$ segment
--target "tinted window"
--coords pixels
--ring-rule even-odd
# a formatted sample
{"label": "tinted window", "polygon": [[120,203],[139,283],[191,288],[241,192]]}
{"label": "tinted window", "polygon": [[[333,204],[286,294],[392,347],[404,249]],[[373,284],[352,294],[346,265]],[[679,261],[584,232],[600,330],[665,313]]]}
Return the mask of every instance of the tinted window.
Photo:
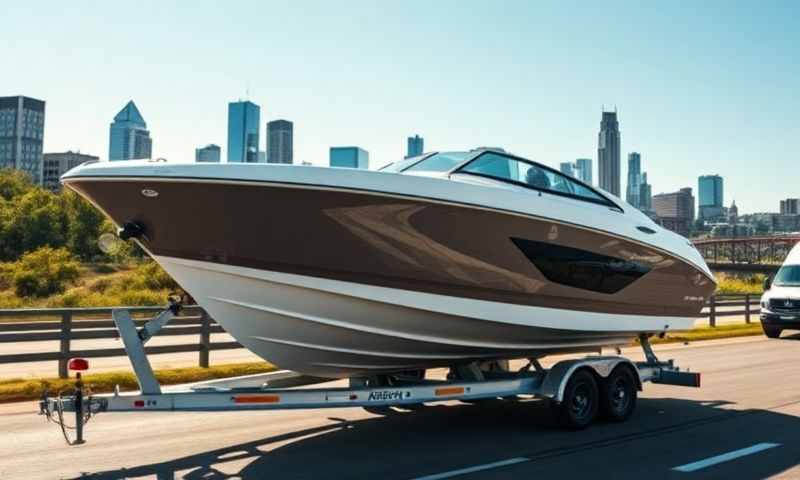
{"label": "tinted window", "polygon": [[547,168],[494,153],[487,153],[482,155],[462,168],[458,172],[476,174],[508,181],[541,190],[577,197],[598,203],[611,204],[608,200],[591,189],[564,175]]}
{"label": "tinted window", "polygon": [[511,238],[513,242],[549,281],[577,288],[608,294],[616,293],[629,285],[650,271],[650,267],[644,264],[608,256],[587,251],[548,243],[515,238]]}
{"label": "tinted window", "polygon": [[800,286],[800,265],[786,265],[780,268],[773,281],[773,284],[779,286]]}
{"label": "tinted window", "polygon": [[422,172],[445,172],[450,170],[466,159],[469,153],[465,152],[445,152],[441,153],[437,153],[410,167],[404,170],[409,172],[413,171]]}

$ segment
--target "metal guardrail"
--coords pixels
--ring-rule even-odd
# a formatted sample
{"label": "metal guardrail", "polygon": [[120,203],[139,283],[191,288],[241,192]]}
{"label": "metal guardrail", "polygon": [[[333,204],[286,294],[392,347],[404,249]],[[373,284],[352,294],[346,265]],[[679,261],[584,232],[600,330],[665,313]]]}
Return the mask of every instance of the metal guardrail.
{"label": "metal guardrail", "polygon": [[[126,356],[124,348],[110,348],[83,350],[72,350],[72,340],[119,338],[119,333],[110,317],[112,308],[57,308],[53,309],[0,309],[0,344],[7,343],[46,341],[60,341],[59,351],[15,354],[0,354],[0,364],[46,361],[57,361],[59,378],[68,378],[67,363],[71,357],[93,358]],[[198,343],[154,346],[144,348],[148,354],[199,352],[198,365],[205,368],[209,367],[209,351],[242,348],[238,342],[211,342],[211,334],[225,332],[200,306],[187,306],[182,309],[181,315],[172,320],[169,325],[159,332],[158,336],[198,335]],[[155,314],[162,311],[164,307],[123,307],[139,317],[134,320],[137,326],[142,326],[150,317],[146,314]]]}
{"label": "metal guardrail", "polygon": [[[704,309],[699,318],[709,318],[709,326],[716,327],[716,321],[718,317],[741,316],[745,316],[745,322],[750,324],[753,314],[758,320],[760,313],[760,299],[761,295],[757,293],[751,294],[742,294],[712,295],[709,299]],[[740,306],[742,310],[730,310],[727,308],[735,308]],[[727,309],[720,311],[720,306]]]}

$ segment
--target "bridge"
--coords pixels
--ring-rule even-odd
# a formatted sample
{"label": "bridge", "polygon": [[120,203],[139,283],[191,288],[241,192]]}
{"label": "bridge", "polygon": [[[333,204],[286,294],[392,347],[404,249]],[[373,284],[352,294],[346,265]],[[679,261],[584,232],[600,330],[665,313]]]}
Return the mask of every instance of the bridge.
{"label": "bridge", "polygon": [[712,270],[749,272],[772,273],[778,269],[794,245],[800,241],[800,234],[787,234],[783,235],[696,239],[692,241]]}

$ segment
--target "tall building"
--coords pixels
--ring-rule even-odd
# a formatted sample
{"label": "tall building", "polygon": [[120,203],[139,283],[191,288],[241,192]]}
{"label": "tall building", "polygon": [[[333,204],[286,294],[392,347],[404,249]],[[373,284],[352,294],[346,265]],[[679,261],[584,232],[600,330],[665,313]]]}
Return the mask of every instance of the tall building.
{"label": "tall building", "polygon": [[593,181],[592,168],[592,159],[580,158],[575,161],[575,167],[576,177],[582,181],[586,183],[591,185]]}
{"label": "tall building", "polygon": [[52,191],[61,191],[61,185],[59,180],[62,175],[71,169],[76,167],[83,163],[90,161],[99,161],[99,157],[90,155],[82,154],[78,152],[67,151],[62,153],[45,153],[43,156],[43,177],[42,185],[46,188]]}
{"label": "tall building", "polygon": [[789,215],[795,215],[800,214],[800,199],[796,198],[789,198],[780,201],[780,214]]}
{"label": "tall building", "polygon": [[648,183],[647,178],[647,173],[643,172],[641,175],[641,180],[639,192],[639,210],[640,210],[646,213],[653,211],[652,202],[652,186]]}
{"label": "tall building", "polygon": [[617,118],[617,112],[607,112],[603,111],[598,140],[598,163],[599,187],[618,197],[620,196],[620,135],[619,126]]}
{"label": "tall building", "polygon": [[31,176],[34,183],[41,184],[43,172],[43,160],[42,156],[45,113],[45,102],[24,96],[13,96],[9,97],[0,97],[0,168],[13,168],[27,172]]}
{"label": "tall building", "polygon": [[573,163],[569,162],[564,162],[560,163],[560,172],[572,177],[575,177],[575,166]]}
{"label": "tall building", "polygon": [[418,135],[413,136],[415,137],[407,137],[407,153],[405,158],[415,157],[421,155],[424,151],[424,139]]}
{"label": "tall building", "polygon": [[680,189],[678,192],[659,194],[652,197],[652,205],[659,222],[665,228],[676,232],[684,236],[688,235],[694,221],[694,198],[690,187]]}
{"label": "tall building", "polygon": [[293,122],[286,120],[275,120],[267,123],[267,162],[272,163],[289,164],[293,164]]}
{"label": "tall building", "polygon": [[330,147],[330,167],[342,167],[364,169],[368,169],[369,157],[369,153],[365,150],[359,147],[353,146],[349,146],[345,147]]}
{"label": "tall building", "polygon": [[204,147],[197,148],[195,152],[195,162],[214,162],[219,163],[221,160],[221,148],[217,145],[213,144],[209,144]]}
{"label": "tall building", "polygon": [[259,150],[260,112],[260,107],[254,103],[249,101],[229,102],[228,111],[228,132],[227,161],[233,163],[257,163]]}
{"label": "tall building", "polygon": [[718,218],[724,216],[723,178],[718,175],[703,175],[698,178],[698,218],[705,220]]}
{"label": "tall building", "polygon": [[640,200],[641,180],[641,155],[637,152],[631,152],[628,156],[628,170],[627,181],[626,200],[628,203],[636,208],[641,208]]}
{"label": "tall building", "polygon": [[110,126],[109,160],[114,161],[120,160],[143,159],[152,158],[152,140],[145,121],[132,99],[125,106],[115,117]]}

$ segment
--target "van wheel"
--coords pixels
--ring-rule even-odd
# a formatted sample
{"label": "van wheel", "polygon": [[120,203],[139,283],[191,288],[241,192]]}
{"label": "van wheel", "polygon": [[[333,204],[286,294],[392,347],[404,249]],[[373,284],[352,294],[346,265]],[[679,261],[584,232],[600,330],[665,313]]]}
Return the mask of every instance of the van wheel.
{"label": "van wheel", "polygon": [[551,404],[557,421],[562,427],[572,430],[578,430],[586,428],[596,419],[599,408],[599,389],[594,375],[586,370],[577,370],[570,378],[566,386],[561,403],[552,402]]}
{"label": "van wheel", "polygon": [[624,365],[620,365],[614,369],[610,375],[602,381],[600,397],[601,403],[601,413],[604,419],[613,422],[622,422],[626,420],[631,416],[635,409],[637,400],[637,384],[636,379],[630,368]]}
{"label": "van wheel", "polygon": [[776,327],[764,325],[762,323],[762,327],[765,334],[768,338],[780,338],[781,332],[782,334],[782,329]]}

